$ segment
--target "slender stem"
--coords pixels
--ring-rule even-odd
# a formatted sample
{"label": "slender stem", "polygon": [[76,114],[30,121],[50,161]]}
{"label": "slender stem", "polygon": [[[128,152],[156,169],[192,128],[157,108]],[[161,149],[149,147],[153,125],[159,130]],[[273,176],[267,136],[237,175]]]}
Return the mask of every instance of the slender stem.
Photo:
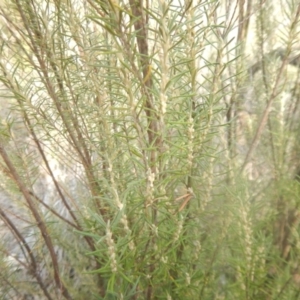
{"label": "slender stem", "polygon": [[54,275],[54,279],[57,286],[61,291],[62,295],[67,299],[72,299],[72,298],[67,289],[63,283],[60,278],[59,269],[58,263],[53,244],[46,225],[39,213],[33,201],[22,180],[10,159],[5,150],[2,143],[0,143],[0,154],[2,158],[10,172],[13,178],[19,189],[23,195],[37,223],[37,225],[41,233],[47,247],[49,251],[53,266]]}

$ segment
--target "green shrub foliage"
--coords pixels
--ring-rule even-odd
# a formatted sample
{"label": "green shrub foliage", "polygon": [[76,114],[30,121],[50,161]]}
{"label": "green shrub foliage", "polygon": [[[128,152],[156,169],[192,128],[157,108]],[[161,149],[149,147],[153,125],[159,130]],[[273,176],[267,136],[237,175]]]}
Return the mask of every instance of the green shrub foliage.
{"label": "green shrub foliage", "polygon": [[157,0],[153,1],[131,0],[0,0],[0,102],[0,231],[0,291],[1,299],[165,299],[169,300],[188,299],[298,299],[300,278],[299,251],[300,190],[299,183],[299,116],[300,87],[299,1],[225,0]]}

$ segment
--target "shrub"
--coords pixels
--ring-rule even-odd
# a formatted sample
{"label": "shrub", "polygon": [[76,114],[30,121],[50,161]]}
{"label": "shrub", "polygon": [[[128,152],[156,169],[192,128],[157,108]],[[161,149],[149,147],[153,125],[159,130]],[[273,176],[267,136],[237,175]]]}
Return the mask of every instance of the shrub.
{"label": "shrub", "polygon": [[1,49],[0,72],[2,109],[0,130],[1,182],[1,279],[0,291],[3,299],[292,299],[298,298],[299,270],[299,185],[296,174],[298,170],[299,98],[299,59],[297,55],[300,5],[292,0],[276,5],[269,1],[159,1],[75,1],[3,0],[0,4],[1,24]]}

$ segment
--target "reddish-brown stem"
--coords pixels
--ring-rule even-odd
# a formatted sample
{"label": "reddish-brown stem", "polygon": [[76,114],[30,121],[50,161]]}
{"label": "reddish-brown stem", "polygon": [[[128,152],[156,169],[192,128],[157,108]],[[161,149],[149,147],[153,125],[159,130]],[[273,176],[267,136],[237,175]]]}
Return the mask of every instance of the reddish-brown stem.
{"label": "reddish-brown stem", "polygon": [[47,247],[49,251],[52,262],[54,274],[54,279],[57,286],[61,291],[62,295],[67,299],[72,299],[72,298],[60,278],[58,263],[53,244],[46,225],[40,215],[27,189],[18,173],[6,152],[2,144],[0,144],[0,154],[8,169],[12,176],[20,191],[24,197],[35,220]]}
{"label": "reddish-brown stem", "polygon": [[[38,60],[43,77],[41,79],[45,85],[49,95],[52,99],[67,131],[72,141],[74,148],[77,152],[83,164],[90,187],[92,195],[98,197],[101,190],[93,173],[93,169],[90,156],[89,151],[84,141],[84,139],[80,130],[78,122],[67,105],[58,98],[53,85],[50,80],[50,77],[48,73],[48,68],[44,59],[41,53],[45,53],[48,61],[54,73],[61,95],[65,98],[65,93],[63,84],[63,80],[60,76],[51,51],[44,40],[43,40],[41,32],[35,27],[32,28],[32,21],[29,21],[24,12],[19,0],[16,0],[18,9],[29,38],[33,52]],[[100,203],[96,203],[100,213],[105,216],[107,211],[102,207]],[[33,12],[29,4],[27,8],[31,17],[34,18]],[[70,118],[71,122],[68,122]]]}
{"label": "reddish-brown stem", "polygon": [[46,287],[43,282],[40,276],[35,258],[33,254],[32,250],[22,235],[2,209],[0,207],[0,216],[6,224],[11,230],[18,241],[21,246],[22,244],[22,248],[26,248],[25,249],[30,259],[30,274],[34,276],[35,277],[45,296],[48,300],[52,300],[52,298],[48,292]]}

